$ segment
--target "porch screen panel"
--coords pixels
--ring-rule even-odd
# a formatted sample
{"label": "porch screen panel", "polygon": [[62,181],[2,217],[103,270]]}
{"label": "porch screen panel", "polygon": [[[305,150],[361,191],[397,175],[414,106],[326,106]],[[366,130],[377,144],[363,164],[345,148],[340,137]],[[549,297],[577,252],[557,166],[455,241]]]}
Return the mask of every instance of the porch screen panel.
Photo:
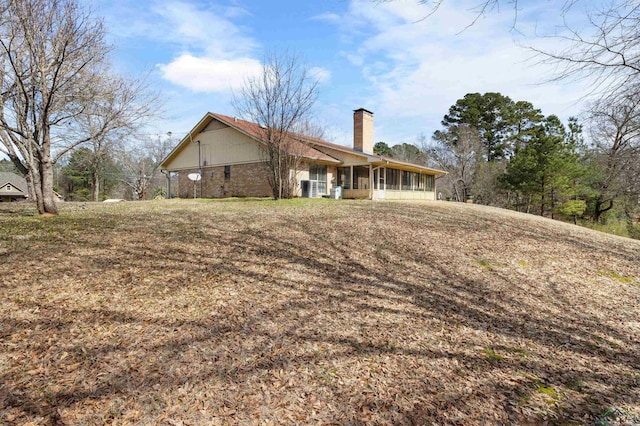
{"label": "porch screen panel", "polygon": [[369,189],[369,166],[354,166],[353,169],[354,176],[353,181],[353,185],[354,183],[353,189]]}
{"label": "porch screen panel", "polygon": [[386,188],[389,190],[396,190],[400,189],[400,170],[388,168],[386,170]]}
{"label": "porch screen panel", "polygon": [[350,167],[341,167],[337,168],[337,184],[343,188],[344,189],[351,189],[350,186]]}
{"label": "porch screen panel", "polygon": [[426,191],[434,191],[435,185],[435,177],[432,175],[425,175],[426,179],[425,187]]}
{"label": "porch screen panel", "polygon": [[402,171],[402,190],[412,190],[411,178],[412,174],[411,172],[406,171]]}
{"label": "porch screen panel", "polygon": [[318,192],[322,194],[327,194],[327,169],[326,165],[321,165],[311,164],[309,170],[309,179],[318,181]]}
{"label": "porch screen panel", "polygon": [[377,169],[376,168],[373,172],[373,188],[374,190],[378,190],[379,189],[378,186],[379,186],[378,182],[379,170]]}

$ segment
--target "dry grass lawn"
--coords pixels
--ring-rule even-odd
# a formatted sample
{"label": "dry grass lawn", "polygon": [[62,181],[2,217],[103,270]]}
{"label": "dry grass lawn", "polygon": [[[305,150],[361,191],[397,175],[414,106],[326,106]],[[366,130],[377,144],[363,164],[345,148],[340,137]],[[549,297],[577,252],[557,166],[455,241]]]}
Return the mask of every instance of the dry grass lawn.
{"label": "dry grass lawn", "polygon": [[30,205],[0,205],[0,424],[134,424],[199,425],[235,424],[454,425],[519,424],[617,424],[640,415],[640,242],[557,222],[492,208],[442,202],[410,203],[320,200],[266,201],[209,201],[169,200],[138,203],[63,205],[59,217],[39,218]]}

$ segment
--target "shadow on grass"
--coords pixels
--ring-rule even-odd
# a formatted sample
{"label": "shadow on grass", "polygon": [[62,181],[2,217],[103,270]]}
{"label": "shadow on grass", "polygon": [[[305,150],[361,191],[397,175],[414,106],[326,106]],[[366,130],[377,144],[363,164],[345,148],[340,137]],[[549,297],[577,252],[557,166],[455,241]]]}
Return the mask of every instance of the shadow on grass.
{"label": "shadow on grass", "polygon": [[[211,383],[214,389],[230,389],[247,386],[248,392],[261,392],[248,384],[267,381],[276,372],[310,370],[309,385],[331,396],[334,407],[323,420],[358,424],[371,419],[398,424],[452,423],[469,424],[538,422],[544,419],[553,423],[581,422],[606,410],[612,404],[636,404],[640,382],[640,345],[631,335],[573,307],[560,289],[549,283],[550,297],[543,300],[523,298],[521,277],[499,270],[491,271],[491,283],[482,275],[461,274],[458,266],[436,256],[430,244],[408,244],[404,234],[419,227],[423,207],[404,206],[402,213],[392,205],[369,207],[354,204],[355,208],[338,218],[328,217],[324,227],[310,226],[307,215],[275,215],[257,227],[250,217],[207,217],[197,228],[135,215],[112,236],[106,224],[87,219],[87,226],[107,233],[99,241],[86,237],[74,244],[98,252],[85,260],[88,270],[119,270],[114,288],[83,272],[88,291],[136,292],[147,298],[178,298],[183,289],[216,284],[241,291],[225,305],[209,305],[198,299],[207,312],[192,319],[180,318],[182,306],[174,318],[150,310],[137,311],[107,303],[84,308],[24,298],[16,302],[22,311],[39,313],[36,320],[3,314],[1,336],[12,361],[0,373],[0,401],[5,412],[16,410],[25,418],[57,418],[64,412],[105,400],[125,399],[131,407],[189,385]],[[367,362],[380,369],[387,364],[404,370],[372,376],[385,378],[400,393],[392,399],[375,387],[367,393],[357,384],[357,377],[339,378],[353,371],[364,374],[361,364]],[[367,230],[353,229],[349,222],[361,209],[396,221],[392,228],[398,235],[383,238],[378,248],[375,236],[385,232],[383,221]],[[464,222],[440,212],[430,212],[430,220],[445,228],[461,228],[467,233],[491,233],[489,221]],[[529,409],[527,403],[548,388],[574,396],[552,398],[546,411]],[[241,394],[225,391],[208,403],[211,409],[219,408]],[[148,241],[122,232],[132,229],[144,220]],[[150,419],[168,409],[169,400],[148,406]],[[51,276],[73,273],[67,265],[49,265]],[[413,334],[409,322],[434,329]],[[442,362],[448,370],[430,373],[427,367]],[[568,240],[582,250],[607,250]],[[476,346],[480,345],[504,356],[489,357]],[[139,278],[121,273],[125,268],[136,268]],[[554,237],[540,233],[530,237],[553,242]],[[181,221],[198,223],[197,212]],[[411,366],[418,366],[419,376],[409,375]],[[147,275],[156,277],[150,284],[140,279]],[[179,267],[183,281],[171,275]],[[466,334],[448,342],[462,328]],[[438,335],[437,341],[426,341],[428,334]],[[621,342],[614,346],[602,336]],[[624,250],[619,255],[638,259]],[[397,336],[390,331],[395,327],[402,330]],[[36,358],[24,359],[24,351]],[[501,382],[493,377],[510,377]]]}

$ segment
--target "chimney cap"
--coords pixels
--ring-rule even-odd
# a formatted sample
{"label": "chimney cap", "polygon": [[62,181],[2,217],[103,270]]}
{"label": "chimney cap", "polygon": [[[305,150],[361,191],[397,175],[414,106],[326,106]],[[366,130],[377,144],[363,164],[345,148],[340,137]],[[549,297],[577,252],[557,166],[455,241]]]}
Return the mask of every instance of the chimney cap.
{"label": "chimney cap", "polygon": [[361,108],[354,110],[354,113],[362,111],[362,112],[366,112],[372,115],[373,115],[373,112],[361,107]]}

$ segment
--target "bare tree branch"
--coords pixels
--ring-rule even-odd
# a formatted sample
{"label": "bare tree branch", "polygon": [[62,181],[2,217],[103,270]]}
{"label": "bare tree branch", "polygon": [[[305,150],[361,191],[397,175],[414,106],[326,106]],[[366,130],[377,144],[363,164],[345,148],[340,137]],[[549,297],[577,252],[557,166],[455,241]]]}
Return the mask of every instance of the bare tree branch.
{"label": "bare tree branch", "polygon": [[297,182],[295,177],[299,169],[304,146],[297,138],[297,133],[308,124],[308,115],[316,99],[318,81],[311,78],[306,67],[296,55],[272,53],[266,57],[260,75],[247,80],[239,95],[234,98],[234,106],[240,116],[259,125],[265,145],[263,147],[264,159],[269,171],[269,181],[274,199],[291,198],[295,195]]}
{"label": "bare tree branch", "polygon": [[600,179],[596,184],[598,193],[594,208],[594,221],[598,221],[602,213],[612,208],[619,201],[620,197],[637,199],[640,195],[640,188],[637,177],[640,173],[640,98],[637,90],[629,90],[625,93],[598,100],[591,108],[589,114],[590,132],[594,147],[594,161],[599,173]]}
{"label": "bare tree branch", "polygon": [[[53,193],[53,166],[59,157],[79,145],[123,127],[125,122],[145,116],[149,110],[139,84],[112,76],[107,57],[112,48],[105,43],[105,30],[101,21],[94,18],[90,12],[80,6],[77,0],[2,0],[0,5],[2,12],[0,22],[0,141],[16,166],[25,173],[34,193],[40,213],[57,213]],[[89,128],[82,126],[87,120],[101,123]]]}

